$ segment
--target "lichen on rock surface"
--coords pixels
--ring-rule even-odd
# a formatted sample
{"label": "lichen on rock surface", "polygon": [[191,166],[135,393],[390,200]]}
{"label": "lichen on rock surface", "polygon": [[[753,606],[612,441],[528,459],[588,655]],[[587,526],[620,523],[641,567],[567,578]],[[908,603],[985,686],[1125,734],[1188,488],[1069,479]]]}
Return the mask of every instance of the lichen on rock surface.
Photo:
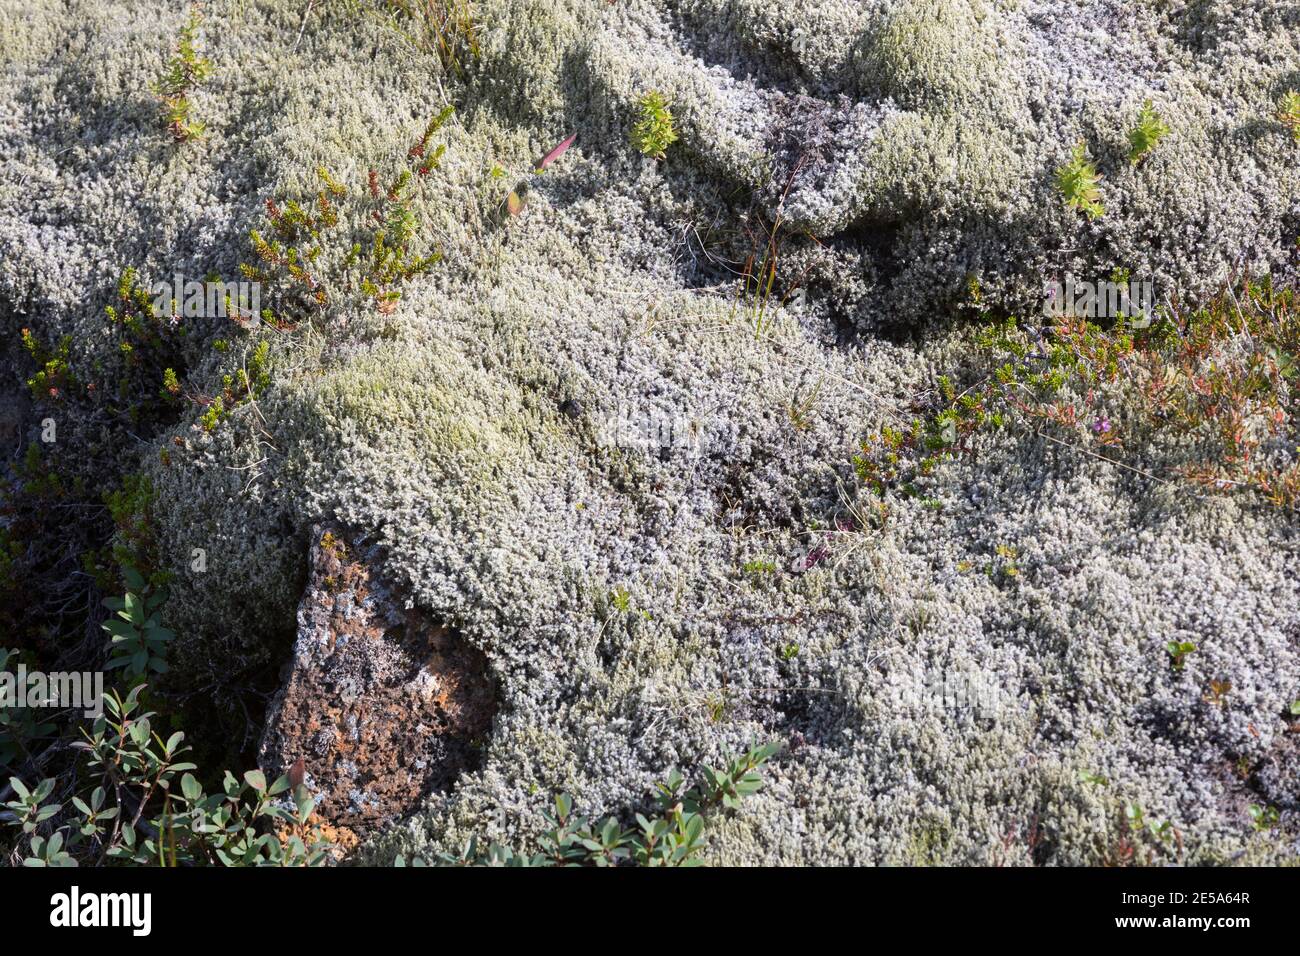
{"label": "lichen on rock surface", "polygon": [[328,530],[313,528],[308,586],[299,610],[299,630],[283,685],[269,708],[260,750],[260,766],[276,775],[289,772],[300,760],[305,781],[318,798],[317,813],[327,825],[361,834],[410,814],[433,792],[448,789],[462,772],[476,768],[496,710],[495,693],[485,657],[449,629],[404,606],[399,596],[372,575],[363,546],[339,529]]}
{"label": "lichen on rock surface", "polygon": [[[1147,3],[974,0],[762,3],[745,0],[484,0],[476,4],[481,52],[457,78],[358,3],[205,3],[204,36],[216,77],[195,99],[209,126],[199,143],[173,147],[136,79],[160,64],[182,14],[161,4],[87,3],[90,19],[72,24],[56,0],[0,1],[0,316],[50,342],[67,333],[84,368],[105,357],[103,305],[126,264],[150,277],[236,275],[269,198],[311,201],[324,165],[363,205],[339,205],[340,231],[368,229],[368,171],[398,165],[433,114],[454,103],[439,166],[413,189],[409,211],[440,264],[406,283],[391,310],[340,297],[285,330],[199,324],[185,346],[187,403],[172,424],[122,450],[153,483],[157,551],[171,570],[176,680],[237,697],[247,675],[292,665],[265,739],[268,765],[303,759],[333,818],[366,831],[366,860],[459,847],[470,834],[524,844],[542,828],[540,794],[566,789],[594,813],[635,808],[666,769],[717,762],[759,740],[787,741],[766,789],[717,831],[712,859],[733,863],[1097,863],[1111,860],[1130,804],[1178,826],[1182,863],[1260,862],[1294,858],[1295,818],[1275,834],[1255,832],[1245,808],[1283,799],[1297,772],[1290,703],[1300,696],[1300,546],[1293,517],[1230,499],[1196,497],[1029,434],[990,433],[881,517],[864,503],[850,459],[868,431],[910,422],[942,372],[969,363],[960,309],[977,287],[987,308],[1035,308],[1045,279],[1126,269],[1192,300],[1239,270],[1295,278],[1300,174],[1291,133],[1269,118],[1300,57],[1294,10],[1282,0]],[[1082,138],[1100,166],[1107,214],[1093,223],[1062,203],[1053,176]],[[254,340],[269,342],[268,386],[208,429],[203,405],[249,362]],[[679,137],[656,162],[629,141],[638,101],[651,88],[670,100]],[[778,220],[784,238],[777,292],[760,308],[736,286]],[[1126,133],[1148,98],[1172,131],[1140,166],[1128,162]],[[323,554],[315,527],[334,531],[364,566]],[[1171,669],[1165,643],[1176,638],[1198,646],[1183,670]],[[574,133],[574,145],[540,175],[536,159]],[[85,422],[65,421],[61,442],[93,441]],[[1204,700],[1210,680],[1234,688],[1225,707]],[[449,665],[415,666],[454,636]],[[0,367],[22,387],[24,355],[11,354]],[[939,29],[936,10],[971,29]],[[505,197],[527,182],[516,216]]]}

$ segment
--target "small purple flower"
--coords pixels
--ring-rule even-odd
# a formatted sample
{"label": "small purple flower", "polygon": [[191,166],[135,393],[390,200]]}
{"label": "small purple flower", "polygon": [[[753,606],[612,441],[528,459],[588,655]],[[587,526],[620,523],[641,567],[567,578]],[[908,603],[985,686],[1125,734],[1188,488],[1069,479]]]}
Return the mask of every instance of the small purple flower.
{"label": "small purple flower", "polygon": [[1111,429],[1111,423],[1109,418],[1101,417],[1092,423],[1091,427],[1093,432],[1098,435],[1109,433]]}
{"label": "small purple flower", "polygon": [[811,569],[819,564],[830,556],[830,550],[824,545],[820,545],[809,553],[805,561],[805,569]]}
{"label": "small purple flower", "polygon": [[802,573],[810,570],[830,556],[830,550],[823,544],[817,546],[804,556],[795,558],[791,564],[791,571],[795,573]]}

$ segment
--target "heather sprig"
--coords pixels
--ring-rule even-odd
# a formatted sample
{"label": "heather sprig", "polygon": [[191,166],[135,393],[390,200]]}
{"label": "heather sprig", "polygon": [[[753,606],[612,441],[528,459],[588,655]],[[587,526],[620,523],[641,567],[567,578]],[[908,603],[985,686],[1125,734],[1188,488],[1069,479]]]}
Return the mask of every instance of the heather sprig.
{"label": "heather sprig", "polygon": [[[313,202],[269,198],[265,201],[267,229],[250,231],[250,241],[257,261],[240,265],[243,277],[263,284],[285,275],[290,307],[295,296],[315,310],[326,306],[336,292],[358,290],[373,301],[379,312],[387,315],[397,307],[401,284],[430,270],[442,257],[437,248],[421,252],[416,248],[420,221],[413,203],[425,177],[438,167],[447,147],[433,141],[455,111],[448,105],[432,117],[406,152],[405,162],[385,186],[378,170],[369,169],[365,189],[352,192],[326,167],[316,169],[321,183]],[[344,235],[341,214],[345,207],[354,210],[361,206],[360,229]],[[262,319],[284,331],[298,323],[279,319],[266,309]]]}
{"label": "heather sprig", "polygon": [[192,119],[193,105],[190,94],[211,74],[211,62],[199,53],[196,48],[200,17],[197,8],[192,8],[189,18],[182,29],[176,51],[167,64],[165,73],[151,86],[164,105],[164,117],[174,140],[179,143],[196,138],[205,130],[205,124]]}

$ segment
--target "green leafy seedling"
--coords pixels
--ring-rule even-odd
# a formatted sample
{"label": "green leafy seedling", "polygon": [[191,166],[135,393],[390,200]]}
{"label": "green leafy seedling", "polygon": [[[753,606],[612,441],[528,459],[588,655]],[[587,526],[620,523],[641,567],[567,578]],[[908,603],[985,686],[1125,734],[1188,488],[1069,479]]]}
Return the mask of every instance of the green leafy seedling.
{"label": "green leafy seedling", "polygon": [[634,145],[641,153],[659,160],[666,159],[666,149],[678,139],[674,124],[674,118],[668,101],[659,91],[650,91],[643,95],[638,103],[638,118],[632,129],[631,137]]}
{"label": "green leafy seedling", "polygon": [[1096,219],[1104,214],[1099,184],[1101,179],[1094,164],[1088,159],[1086,144],[1081,140],[1073,149],[1070,160],[1056,172],[1056,184],[1067,205],[1088,215],[1090,219]]}
{"label": "green leafy seedling", "polygon": [[1146,157],[1170,131],[1154,108],[1151,100],[1147,100],[1143,105],[1136,125],[1128,134],[1130,149],[1130,162],[1136,164]]}
{"label": "green leafy seedling", "polygon": [[1166,644],[1166,649],[1171,658],[1174,669],[1178,671],[1182,671],[1185,665],[1186,657],[1197,650],[1196,645],[1190,642],[1179,642],[1171,641]]}

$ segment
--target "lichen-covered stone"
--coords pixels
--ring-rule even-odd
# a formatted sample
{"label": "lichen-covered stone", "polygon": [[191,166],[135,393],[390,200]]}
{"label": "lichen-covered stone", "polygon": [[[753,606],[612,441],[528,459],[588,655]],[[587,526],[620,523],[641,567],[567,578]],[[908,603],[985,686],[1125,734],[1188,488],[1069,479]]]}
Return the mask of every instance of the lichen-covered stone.
{"label": "lichen-covered stone", "polygon": [[474,767],[491,727],[496,701],[485,658],[445,626],[401,606],[399,596],[375,577],[366,562],[366,546],[339,529],[313,528],[309,580],[298,614],[298,633],[283,684],[268,711],[258,763],[273,776],[298,768],[317,799],[316,810],[324,824],[362,834],[418,809],[430,793],[450,787],[461,773]]}

